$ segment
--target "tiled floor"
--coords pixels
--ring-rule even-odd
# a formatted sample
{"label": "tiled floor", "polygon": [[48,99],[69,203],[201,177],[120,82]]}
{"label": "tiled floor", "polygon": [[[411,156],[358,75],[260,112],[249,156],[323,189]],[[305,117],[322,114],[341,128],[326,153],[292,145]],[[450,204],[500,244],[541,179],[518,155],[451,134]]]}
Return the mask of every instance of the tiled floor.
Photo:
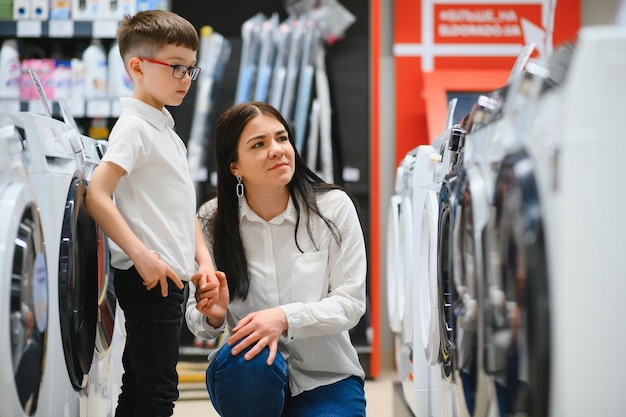
{"label": "tiled floor", "polygon": [[[185,363],[179,364],[179,373],[181,374],[180,397],[176,404],[174,412],[174,417],[186,417],[191,416],[214,417],[218,416],[212,406],[205,388],[202,368],[206,365],[200,365]],[[392,409],[393,405],[393,383],[396,378],[395,372],[391,370],[385,370],[374,380],[366,380],[365,387],[367,402],[367,407],[366,411],[368,416],[384,417],[393,415]]]}

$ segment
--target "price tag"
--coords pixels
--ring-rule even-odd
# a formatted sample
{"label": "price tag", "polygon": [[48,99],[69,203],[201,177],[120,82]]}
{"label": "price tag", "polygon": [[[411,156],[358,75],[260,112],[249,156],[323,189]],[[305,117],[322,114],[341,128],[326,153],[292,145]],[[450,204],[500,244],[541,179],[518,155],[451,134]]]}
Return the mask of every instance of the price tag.
{"label": "price tag", "polygon": [[35,20],[19,20],[17,23],[17,37],[32,38],[37,38],[42,36],[42,22]]}
{"label": "price tag", "polygon": [[116,118],[120,116],[121,112],[121,103],[119,99],[117,100],[113,100],[111,104],[111,117],[115,117]]}
{"label": "price tag", "polygon": [[62,19],[57,20],[49,20],[49,36],[53,38],[70,38],[74,36],[74,24],[72,20]]}
{"label": "price tag", "polygon": [[46,111],[42,102],[40,99],[33,99],[28,101],[28,110],[29,112],[41,115],[46,115]]}
{"label": "price tag", "polygon": [[71,99],[73,100],[68,100],[69,105],[72,115],[76,118],[81,118],[85,116],[85,101],[80,99]]}
{"label": "price tag", "polygon": [[20,100],[14,99],[4,99],[0,100],[0,108],[8,113],[11,113],[20,112],[21,108],[21,104]]}
{"label": "price tag", "polygon": [[111,39],[116,38],[117,30],[119,22],[115,20],[98,20],[93,22],[93,37],[98,38]]}
{"label": "price tag", "polygon": [[347,182],[358,182],[360,179],[360,171],[358,168],[346,166],[343,170],[342,175],[344,181]]}
{"label": "price tag", "polygon": [[92,100],[87,100],[87,108],[86,112],[88,117],[109,117],[111,111],[110,104],[109,100],[103,99],[96,99]]}

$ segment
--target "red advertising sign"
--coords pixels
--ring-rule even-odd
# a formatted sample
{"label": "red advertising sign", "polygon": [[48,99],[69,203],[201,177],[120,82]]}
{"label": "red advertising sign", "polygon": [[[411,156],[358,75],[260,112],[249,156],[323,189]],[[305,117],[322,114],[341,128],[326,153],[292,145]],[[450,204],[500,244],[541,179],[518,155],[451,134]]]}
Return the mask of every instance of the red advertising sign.
{"label": "red advertising sign", "polygon": [[435,4],[434,9],[434,38],[435,44],[524,44],[524,27],[529,23],[542,29],[542,4]]}

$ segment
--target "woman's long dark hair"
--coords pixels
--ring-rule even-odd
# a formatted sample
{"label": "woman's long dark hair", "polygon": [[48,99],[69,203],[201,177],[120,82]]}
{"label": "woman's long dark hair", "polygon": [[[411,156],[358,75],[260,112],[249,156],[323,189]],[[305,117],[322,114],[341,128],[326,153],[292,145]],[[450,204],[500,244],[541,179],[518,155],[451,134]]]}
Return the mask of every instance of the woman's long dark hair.
{"label": "woman's long dark hair", "polygon": [[[341,244],[340,232],[334,223],[322,215],[317,204],[317,194],[327,192],[334,189],[346,190],[338,185],[325,182],[308,167],[298,153],[295,144],[292,130],[281,114],[270,104],[259,102],[250,102],[233,106],[221,115],[216,123],[215,142],[215,155],[217,163],[217,209],[209,219],[203,219],[209,239],[212,245],[216,268],[226,274],[231,300],[238,298],[245,300],[248,294],[250,282],[244,245],[240,231],[239,203],[236,193],[237,180],[230,170],[230,165],[238,159],[237,149],[242,131],[250,120],[260,115],[264,115],[275,118],[282,124],[287,132],[289,141],[294,149],[295,161],[294,175],[288,185],[289,192],[297,214],[294,236],[298,248],[302,251],[297,241],[297,235],[303,211],[305,215],[307,231],[312,240],[311,215],[316,214],[326,223],[337,243]],[[347,193],[357,208],[358,204],[349,192]]]}

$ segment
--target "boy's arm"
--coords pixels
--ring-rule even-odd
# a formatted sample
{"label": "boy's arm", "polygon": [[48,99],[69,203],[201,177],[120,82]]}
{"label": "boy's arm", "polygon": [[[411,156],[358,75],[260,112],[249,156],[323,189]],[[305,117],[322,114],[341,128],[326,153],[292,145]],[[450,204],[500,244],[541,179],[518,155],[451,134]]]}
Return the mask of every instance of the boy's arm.
{"label": "boy's arm", "polygon": [[200,223],[197,217],[195,219],[195,259],[198,265],[202,268],[206,265],[207,272],[211,272],[214,274],[215,270],[211,256],[206,243]]}
{"label": "boy's arm", "polygon": [[[200,307],[201,308],[206,306],[207,310],[218,301],[222,291],[220,291],[220,281],[216,273],[210,253],[207,246],[199,220],[195,217],[195,259],[199,267],[197,272],[192,277],[192,281],[197,289],[198,294],[202,294],[205,300]],[[213,319],[218,322],[223,322],[224,316],[221,316],[222,308],[217,317]],[[223,312],[225,316],[225,307]]]}
{"label": "boy's arm", "polygon": [[173,270],[166,264],[160,260],[158,254],[151,252],[135,235],[125,221],[112,199],[113,194],[122,177],[126,174],[125,170],[116,164],[106,161],[99,164],[89,183],[85,199],[85,207],[91,216],[108,237],[114,241],[131,259],[143,280],[147,290],[151,290],[157,285],[161,285],[161,292],[163,296],[167,296],[167,278],[169,277],[179,288],[183,288],[182,282]]}

